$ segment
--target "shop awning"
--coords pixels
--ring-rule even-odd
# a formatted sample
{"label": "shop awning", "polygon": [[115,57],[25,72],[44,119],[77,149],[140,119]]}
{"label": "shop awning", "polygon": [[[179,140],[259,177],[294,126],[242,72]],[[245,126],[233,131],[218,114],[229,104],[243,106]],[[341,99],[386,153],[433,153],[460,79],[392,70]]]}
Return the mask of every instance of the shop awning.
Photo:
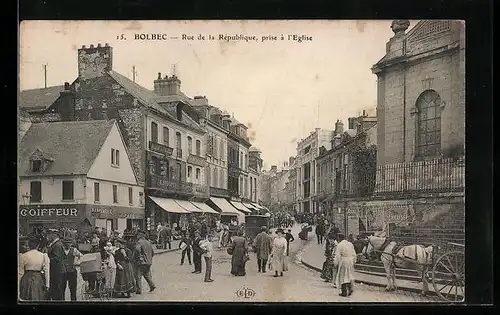
{"label": "shop awning", "polygon": [[177,203],[172,199],[165,198],[153,197],[150,196],[149,198],[165,211],[172,213],[179,213],[184,214],[191,213],[187,210],[186,210]]}
{"label": "shop awning", "polygon": [[223,213],[232,213],[238,215],[243,214],[239,211],[225,199],[216,197],[211,197],[210,199],[217,207],[221,209]]}
{"label": "shop awning", "polygon": [[252,203],[252,204],[254,207],[255,208],[259,210],[264,210],[264,208],[258,204],[256,203]]}
{"label": "shop awning", "polygon": [[216,211],[206,204],[205,203],[197,202],[190,202],[200,209],[205,213],[211,213],[218,214],[220,213]]}
{"label": "shop awning", "polygon": [[247,208],[251,210],[258,210],[258,208],[257,208],[250,203],[243,203],[243,205]]}
{"label": "shop awning", "polygon": [[202,210],[198,208],[190,202],[185,200],[174,200],[177,204],[186,210],[190,212],[197,212],[201,213],[203,212]]}
{"label": "shop awning", "polygon": [[231,204],[237,209],[242,212],[247,213],[251,213],[251,210],[244,206],[241,202],[231,201]]}

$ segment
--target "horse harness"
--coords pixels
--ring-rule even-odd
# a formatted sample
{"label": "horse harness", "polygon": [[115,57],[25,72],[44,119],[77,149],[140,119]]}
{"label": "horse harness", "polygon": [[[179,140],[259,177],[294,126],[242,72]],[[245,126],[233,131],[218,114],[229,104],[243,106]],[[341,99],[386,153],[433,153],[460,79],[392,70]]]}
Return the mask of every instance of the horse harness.
{"label": "horse harness", "polygon": [[[407,246],[408,245],[402,245],[395,242],[396,243],[392,249],[391,252],[386,252],[384,251],[387,246],[393,241],[387,237],[386,239],[380,248],[381,249],[374,249],[374,250],[378,255],[378,259],[380,259],[383,253],[384,254],[389,255],[393,258],[392,263],[395,266],[394,259],[399,251],[403,248]],[[410,257],[403,254],[404,258],[411,259],[416,261],[418,260],[417,253],[417,246],[415,243],[414,248],[415,246],[414,257]],[[425,261],[427,261],[427,256],[428,254],[424,249]],[[373,248],[373,244],[370,243],[372,246]]]}

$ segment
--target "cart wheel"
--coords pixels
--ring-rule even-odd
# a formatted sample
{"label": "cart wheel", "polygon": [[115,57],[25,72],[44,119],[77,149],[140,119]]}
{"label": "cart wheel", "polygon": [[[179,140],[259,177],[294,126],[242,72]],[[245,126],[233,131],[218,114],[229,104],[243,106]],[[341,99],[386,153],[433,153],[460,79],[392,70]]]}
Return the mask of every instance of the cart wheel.
{"label": "cart wheel", "polygon": [[440,298],[447,301],[456,303],[464,301],[465,291],[465,260],[464,253],[460,251],[451,251],[440,256],[436,261],[434,265],[432,274],[433,278],[432,280],[435,291]]}

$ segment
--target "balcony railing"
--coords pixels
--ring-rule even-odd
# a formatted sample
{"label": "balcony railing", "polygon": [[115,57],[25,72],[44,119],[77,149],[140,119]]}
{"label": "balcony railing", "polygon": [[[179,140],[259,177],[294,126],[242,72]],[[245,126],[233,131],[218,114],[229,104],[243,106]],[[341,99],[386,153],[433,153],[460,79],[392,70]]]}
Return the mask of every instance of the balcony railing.
{"label": "balcony railing", "polygon": [[183,154],[182,156],[182,149],[178,148],[176,150],[176,157],[181,158],[182,158]]}
{"label": "balcony railing", "polygon": [[202,197],[209,197],[209,188],[205,185],[167,179],[161,176],[155,175],[147,175],[147,186],[150,188],[155,188],[160,189],[168,193],[171,193],[187,195],[192,195]]}
{"label": "balcony railing", "polygon": [[210,195],[213,196],[229,197],[231,196],[231,192],[229,190],[221,188],[211,186],[210,189]]}
{"label": "balcony railing", "polygon": [[199,156],[191,154],[189,154],[187,162],[198,166],[205,166],[205,164],[206,160],[203,158]]}
{"label": "balcony railing", "polygon": [[464,190],[465,186],[465,163],[464,159],[437,159],[435,160],[423,161],[407,163],[401,163],[379,166],[372,172],[364,172],[359,174],[355,174],[350,170],[344,170],[340,172],[340,177],[336,179],[337,187],[334,187],[334,195],[345,196],[362,196],[396,194],[433,193],[452,192],[459,192]]}
{"label": "balcony railing", "polygon": [[171,156],[173,151],[173,148],[167,146],[156,142],[150,141],[149,142],[149,149],[152,151],[159,153],[164,154],[168,156]]}

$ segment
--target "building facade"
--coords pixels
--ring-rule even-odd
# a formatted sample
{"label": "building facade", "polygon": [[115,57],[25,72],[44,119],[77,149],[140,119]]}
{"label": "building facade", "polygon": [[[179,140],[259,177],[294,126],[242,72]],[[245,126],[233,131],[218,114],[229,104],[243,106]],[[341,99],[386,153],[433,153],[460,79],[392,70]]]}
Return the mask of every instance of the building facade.
{"label": "building facade", "polygon": [[138,184],[134,171],[128,157],[128,152],[117,124],[114,120],[102,121],[86,122],[57,122],[33,124],[23,137],[20,148],[21,152],[20,198],[19,223],[24,233],[29,233],[36,227],[55,228],[62,226],[75,228],[81,231],[89,231],[96,226],[106,229],[108,235],[114,230],[123,231],[134,226],[143,227],[145,214],[144,209],[144,187]]}
{"label": "building facade", "polygon": [[317,198],[317,191],[316,182],[317,174],[316,159],[319,155],[320,147],[328,145],[330,141],[331,131],[324,129],[316,128],[308,137],[298,142],[297,147],[296,165],[297,173],[296,207],[298,212],[307,213],[317,213],[319,210],[319,204]]}
{"label": "building facade", "polygon": [[206,158],[207,165],[206,174],[206,182],[210,189],[210,195],[218,197],[226,198],[230,196],[228,189],[228,167],[229,163],[228,158],[228,136],[230,125],[229,115],[217,108],[209,105],[206,97],[195,96],[193,102],[196,105],[192,106],[196,109],[200,116],[199,122],[206,132],[205,141],[207,149]]}
{"label": "building facade", "polygon": [[249,168],[250,190],[250,198],[253,203],[259,204],[261,200],[261,177],[262,165],[263,161],[261,157],[261,151],[254,147],[249,147]]}
{"label": "building facade", "polygon": [[377,75],[378,95],[377,107],[378,127],[378,165],[408,162],[431,158],[463,155],[465,139],[465,24],[459,21],[421,21],[406,33],[410,23],[404,20],[397,20],[391,25],[395,34],[386,45],[386,55],[372,67],[372,72]]}

